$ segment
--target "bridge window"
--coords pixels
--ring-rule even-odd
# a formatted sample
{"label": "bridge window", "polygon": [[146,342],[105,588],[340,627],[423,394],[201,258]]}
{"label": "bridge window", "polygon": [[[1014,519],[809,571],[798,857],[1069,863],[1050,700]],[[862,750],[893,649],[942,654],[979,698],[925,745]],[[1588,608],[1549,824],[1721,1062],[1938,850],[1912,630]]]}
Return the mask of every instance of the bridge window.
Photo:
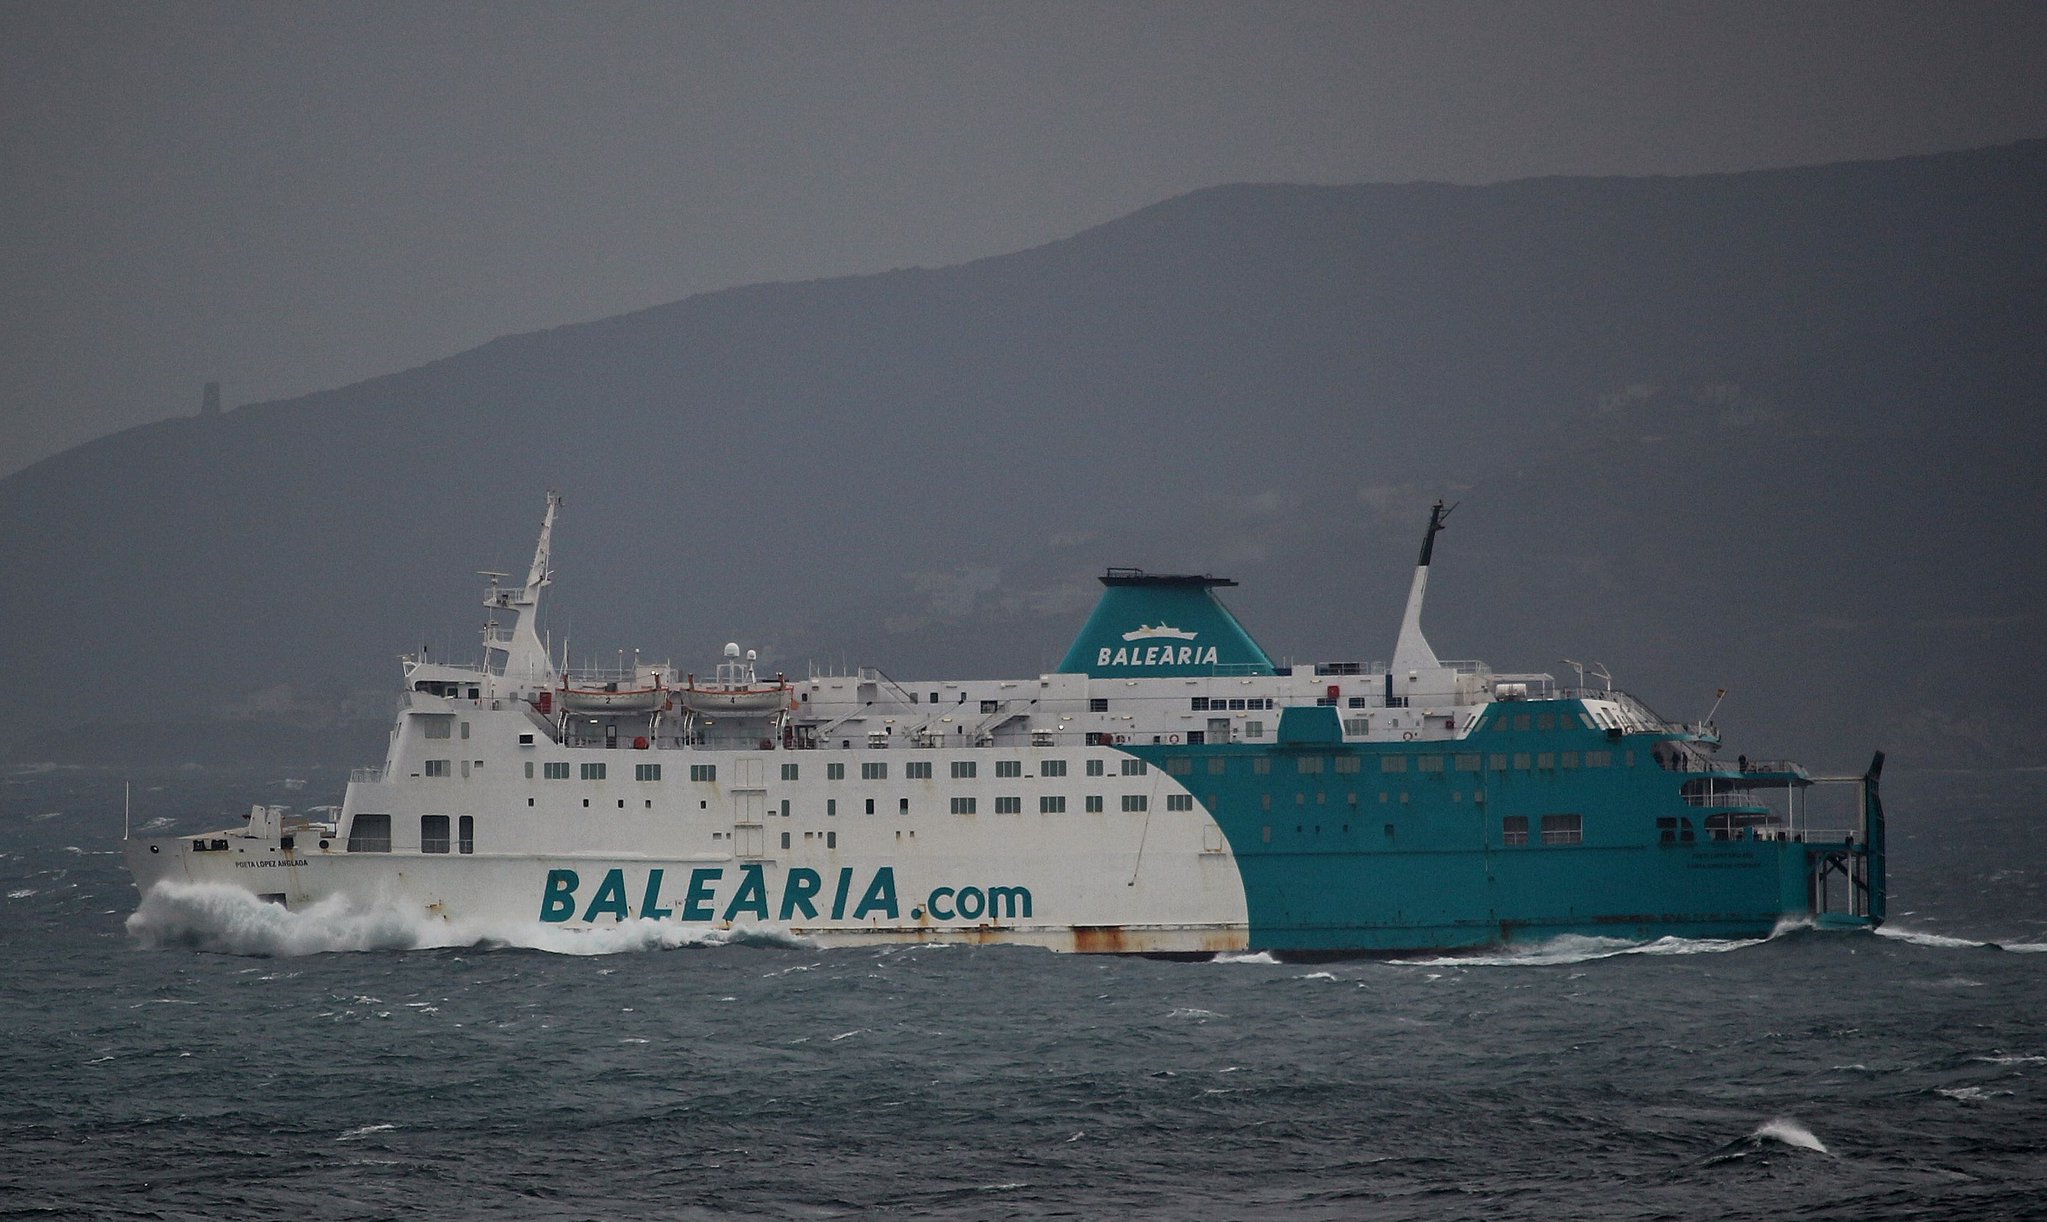
{"label": "bridge window", "polygon": [[905,776],[909,779],[932,779],[932,764],[928,761],[906,763]]}
{"label": "bridge window", "polygon": [[465,815],[460,817],[458,825],[459,830],[458,845],[458,851],[462,854],[474,854],[474,817]]}
{"label": "bridge window", "polygon": [[995,775],[999,778],[1016,778],[1022,776],[1022,765],[1020,760],[1000,760],[995,763]]}
{"label": "bridge window", "polygon": [[1064,813],[1066,809],[1066,800],[1064,796],[1054,795],[1045,795],[1040,797],[1040,814],[1053,814]]}
{"label": "bridge window", "polygon": [[447,854],[450,847],[450,824],[449,817],[445,815],[427,815],[420,818],[420,848],[422,853]]}
{"label": "bridge window", "polygon": [[391,816],[387,814],[364,814],[356,814],[351,824],[348,845],[348,852],[374,852],[387,853],[391,851]]}
{"label": "bridge window", "polygon": [[1528,844],[1529,822],[1527,816],[1505,816],[1502,822],[1502,844],[1509,846],[1519,846]]}
{"label": "bridge window", "polygon": [[1577,814],[1542,815],[1541,824],[1542,843],[1546,845],[1575,844],[1582,842],[1582,816]]}
{"label": "bridge window", "polygon": [[872,780],[887,779],[888,773],[888,764],[884,762],[863,762],[860,767],[862,780]]}

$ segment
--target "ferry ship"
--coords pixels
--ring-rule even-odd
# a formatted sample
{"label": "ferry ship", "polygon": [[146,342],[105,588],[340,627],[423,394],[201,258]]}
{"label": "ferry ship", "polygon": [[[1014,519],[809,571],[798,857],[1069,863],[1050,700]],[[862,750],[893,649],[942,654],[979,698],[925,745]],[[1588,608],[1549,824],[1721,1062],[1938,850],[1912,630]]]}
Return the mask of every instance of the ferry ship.
{"label": "ferry ship", "polygon": [[[243,825],[189,837],[127,838],[124,851],[139,890],[175,883],[221,883],[298,910],[332,899],[501,929],[507,922],[582,929],[649,920],[697,931],[772,929],[827,945],[921,942],[1018,943],[1066,951],[1198,956],[1259,951],[1294,957],[1457,951],[1581,934],[1625,939],[1762,937],[1790,921],[1874,927],[1885,913],[1881,752],[1862,776],[1822,778],[1791,761],[1724,759],[1715,724],[1670,722],[1622,690],[1437,658],[1420,626],[1432,555],[1450,509],[1432,509],[1390,662],[1276,665],[1218,596],[1236,583],[1219,577],[1108,569],[1099,601],[1055,671],[1023,679],[899,681],[881,672],[766,676],[736,642],[705,675],[636,661],[604,673],[558,664],[537,628],[561,499],[551,493],[524,584],[489,577],[483,657],[473,666],[403,657],[404,693],[382,767],[356,770],[331,820],[255,805]],[[1815,814],[1807,790],[1829,780],[1856,787],[1842,814]]]}

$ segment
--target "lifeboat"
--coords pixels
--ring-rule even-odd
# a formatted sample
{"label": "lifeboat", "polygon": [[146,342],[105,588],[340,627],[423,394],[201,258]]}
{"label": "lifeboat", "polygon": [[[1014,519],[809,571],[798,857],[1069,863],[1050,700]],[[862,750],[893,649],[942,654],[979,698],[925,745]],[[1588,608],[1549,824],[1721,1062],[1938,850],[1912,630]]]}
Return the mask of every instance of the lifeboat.
{"label": "lifeboat", "polygon": [[692,674],[678,693],[684,706],[692,714],[708,717],[767,717],[787,710],[794,688],[778,674],[772,681],[760,681],[755,674],[756,651],[746,650],[742,660],[740,646],[728,642],[715,679],[701,682]]}
{"label": "lifeboat", "polygon": [[555,702],[559,708],[572,712],[645,713],[660,709],[667,697],[667,692],[658,675],[637,680],[619,680],[601,681],[564,677],[555,694]]}

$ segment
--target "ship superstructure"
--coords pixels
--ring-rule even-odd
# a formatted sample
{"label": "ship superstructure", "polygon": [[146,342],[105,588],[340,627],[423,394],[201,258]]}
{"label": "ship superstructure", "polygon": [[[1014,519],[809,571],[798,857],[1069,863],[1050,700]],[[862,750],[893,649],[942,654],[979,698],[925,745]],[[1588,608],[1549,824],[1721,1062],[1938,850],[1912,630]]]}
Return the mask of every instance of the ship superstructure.
{"label": "ship superstructure", "polygon": [[633,660],[608,671],[573,670],[551,659],[536,626],[560,500],[552,495],[524,585],[488,573],[485,661],[469,667],[405,658],[405,693],[383,766],[356,772],[334,822],[294,821],[276,807],[256,807],[245,828],[126,845],[139,888],[167,881],[228,883],[296,908],[334,895],[457,919],[582,927],[644,919],[712,929],[762,924],[827,943],[931,940],[1028,943],[1061,950],[1180,954],[1261,949],[1300,955],[1455,949],[1574,933],[1620,936],[1761,936],[1788,918],[1873,925],[1884,917],[1880,757],[1856,784],[1863,800],[1846,827],[1815,828],[1800,798],[1818,779],[1790,762],[1723,762],[1716,726],[1669,722],[1626,693],[1438,658],[1420,631],[1428,573],[1447,507],[1432,511],[1391,662],[1278,666],[1217,597],[1227,578],[1109,569],[1101,598],[1055,672],[1024,679],[899,681],[871,667],[846,675],[764,676],[736,642],[706,676]]}

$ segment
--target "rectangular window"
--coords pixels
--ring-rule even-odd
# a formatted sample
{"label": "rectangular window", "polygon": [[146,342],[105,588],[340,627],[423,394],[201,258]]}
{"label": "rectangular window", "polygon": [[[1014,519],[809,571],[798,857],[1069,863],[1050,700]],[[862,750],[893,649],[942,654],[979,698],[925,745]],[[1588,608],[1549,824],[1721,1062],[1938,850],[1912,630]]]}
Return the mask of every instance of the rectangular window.
{"label": "rectangular window", "polygon": [[[1246,707],[1244,699],[1239,698],[1233,698],[1228,701],[1228,708],[1232,710],[1242,710]],[[1212,709],[1216,706],[1212,705]]]}
{"label": "rectangular window", "polygon": [[932,779],[932,764],[928,761],[906,763],[905,776],[909,779]]}
{"label": "rectangular window", "polygon": [[1513,754],[1513,766],[1515,770],[1526,771],[1532,769],[1532,754],[1524,752],[1519,752]]}
{"label": "rectangular window", "polygon": [[458,823],[459,834],[458,841],[458,851],[462,854],[474,854],[474,820],[473,816],[460,816]]}
{"label": "rectangular window", "polygon": [[586,781],[595,780],[603,780],[606,776],[606,764],[601,762],[592,763],[586,762],[579,765],[579,778]]}
{"label": "rectangular window", "polygon": [[1528,714],[1517,714],[1514,718],[1514,730],[1523,732],[1528,731],[1531,727],[1531,716]]}
{"label": "rectangular window", "polygon": [[1190,708],[1193,711],[1206,711],[1209,707],[1209,698],[1201,696],[1191,697]]}
{"label": "rectangular window", "polygon": [[1482,755],[1473,753],[1460,753],[1455,758],[1455,769],[1460,772],[1476,772],[1481,771]]}
{"label": "rectangular window", "polygon": [[1541,731],[1555,730],[1555,717],[1551,714],[1541,714],[1536,717],[1536,728]]}
{"label": "rectangular window", "polygon": [[1105,775],[1105,762],[1100,759],[1088,759],[1086,763],[1086,776],[1097,777]]}
{"label": "rectangular window", "polygon": [[1266,756],[1257,756],[1252,759],[1252,772],[1257,775],[1265,775],[1271,772],[1271,759]]}
{"label": "rectangular window", "polygon": [[1417,757],[1418,771],[1426,773],[1442,773],[1445,769],[1445,761],[1442,755],[1431,754]]}
{"label": "rectangular window", "polygon": [[1296,758],[1297,773],[1304,774],[1318,774],[1325,771],[1325,757],[1304,755]]}
{"label": "rectangular window", "polygon": [[827,817],[835,817],[837,813],[836,808],[836,799],[827,799]]}
{"label": "rectangular window", "polygon": [[1138,794],[1126,794],[1121,797],[1121,809],[1126,812],[1142,812],[1148,809],[1148,799],[1146,795]]}
{"label": "rectangular window", "polygon": [[1104,809],[1104,798],[1099,795],[1090,795],[1085,798],[1085,809],[1087,813],[1102,813]]}
{"label": "rectangular window", "polygon": [[1582,816],[1577,814],[1542,815],[1541,822],[1541,838],[1544,845],[1573,844],[1582,843]]}
{"label": "rectangular window", "polygon": [[661,764],[634,764],[635,781],[659,781],[661,777]]}
{"label": "rectangular window", "polygon": [[833,849],[837,848],[836,831],[831,831],[826,833],[827,849]]}
{"label": "rectangular window", "polygon": [[1555,758],[1554,753],[1544,752],[1537,754],[1536,766],[1538,770],[1555,770]]}
{"label": "rectangular window", "polygon": [[866,780],[874,780],[887,779],[888,773],[888,764],[884,762],[862,762],[861,767],[861,779]]}
{"label": "rectangular window", "polygon": [[430,759],[425,761],[424,775],[428,777],[440,777],[444,778],[452,776],[452,761],[445,759]]}
{"label": "rectangular window", "polygon": [[1064,813],[1066,808],[1066,800],[1064,796],[1045,795],[1040,797],[1040,814],[1053,814]]}
{"label": "rectangular window", "polygon": [[1399,773],[1406,772],[1408,763],[1407,757],[1395,755],[1381,756],[1381,773]]}
{"label": "rectangular window", "polygon": [[1207,764],[1207,774],[1212,775],[1226,775],[1227,769],[1227,759],[1219,755],[1208,757]]}
{"label": "rectangular window", "polygon": [[1247,721],[1244,725],[1244,733],[1247,738],[1258,738],[1264,736],[1264,726],[1262,721]]}
{"label": "rectangular window", "polygon": [[972,797],[952,797],[950,801],[950,814],[971,814],[976,813],[976,799]]}
{"label": "rectangular window", "polygon": [[451,738],[453,718],[449,716],[426,716],[421,719],[423,724],[423,738],[430,740],[445,740]]}
{"label": "rectangular window", "polygon": [[1488,756],[1488,768],[1493,771],[1505,771],[1508,766],[1508,755],[1503,753],[1495,753]]}
{"label": "rectangular window", "polygon": [[798,764],[792,763],[782,763],[780,767],[780,779],[784,781],[796,781],[800,779],[800,768]]}
{"label": "rectangular window", "polygon": [[1361,757],[1354,755],[1335,756],[1334,765],[1334,772],[1341,774],[1355,774],[1361,771]]}
{"label": "rectangular window", "polygon": [[1001,760],[996,762],[995,769],[995,776],[999,778],[1016,778],[1022,776],[1022,765],[1020,760]]}
{"label": "rectangular window", "polygon": [[1090,698],[1089,703],[1089,712],[1107,712],[1110,704],[1106,698]]}
{"label": "rectangular window", "polygon": [[977,775],[977,762],[970,760],[950,762],[950,776],[955,779],[971,779]]}
{"label": "rectangular window", "polygon": [[524,762],[524,775],[526,779],[532,779],[534,776],[534,763],[530,760]]}
{"label": "rectangular window", "polygon": [[980,712],[983,714],[990,714],[995,713],[998,709],[998,701],[994,700],[982,700],[980,703]]}
{"label": "rectangular window", "polygon": [[422,853],[447,854],[450,848],[450,821],[447,815],[425,815],[420,818],[420,847]]}
{"label": "rectangular window", "polygon": [[1170,811],[1192,811],[1194,804],[1192,794],[1172,794],[1167,796],[1166,809]]}
{"label": "rectangular window", "polygon": [[391,816],[387,814],[357,814],[351,824],[348,845],[348,852],[374,852],[387,853],[391,851]]}
{"label": "rectangular window", "polygon": [[1584,752],[1584,765],[1588,768],[1607,768],[1612,766],[1612,753],[1607,750],[1596,750]]}
{"label": "rectangular window", "polygon": [[1167,761],[1167,770],[1170,775],[1183,776],[1192,775],[1194,768],[1194,760],[1189,757],[1175,757]]}
{"label": "rectangular window", "polygon": [[1369,707],[1366,698],[1355,696],[1347,698],[1347,707],[1351,709],[1360,709]]}
{"label": "rectangular window", "polygon": [[1560,767],[1568,770],[1577,768],[1579,764],[1578,752],[1561,752],[1560,757]]}
{"label": "rectangular window", "polygon": [[470,722],[463,721],[460,725],[460,737],[464,740],[470,739],[471,734]]}
{"label": "rectangular window", "polygon": [[1528,844],[1528,820],[1526,816],[1505,816],[1503,820],[1502,843],[1508,846],[1519,846]]}
{"label": "rectangular window", "polygon": [[1062,759],[1044,759],[1039,766],[1039,775],[1046,778],[1055,777],[1065,777],[1067,773],[1067,762]]}
{"label": "rectangular window", "polygon": [[1127,776],[1140,775],[1145,775],[1147,771],[1146,761],[1127,758],[1120,761],[1120,773]]}
{"label": "rectangular window", "polygon": [[841,762],[827,763],[826,774],[828,781],[844,780],[845,774],[845,764]]}
{"label": "rectangular window", "polygon": [[543,774],[545,779],[556,779],[567,780],[570,775],[570,765],[566,762],[551,762],[543,764]]}
{"label": "rectangular window", "polygon": [[995,800],[995,814],[1020,814],[1022,809],[1022,802],[1021,797],[1011,796],[998,796]]}

